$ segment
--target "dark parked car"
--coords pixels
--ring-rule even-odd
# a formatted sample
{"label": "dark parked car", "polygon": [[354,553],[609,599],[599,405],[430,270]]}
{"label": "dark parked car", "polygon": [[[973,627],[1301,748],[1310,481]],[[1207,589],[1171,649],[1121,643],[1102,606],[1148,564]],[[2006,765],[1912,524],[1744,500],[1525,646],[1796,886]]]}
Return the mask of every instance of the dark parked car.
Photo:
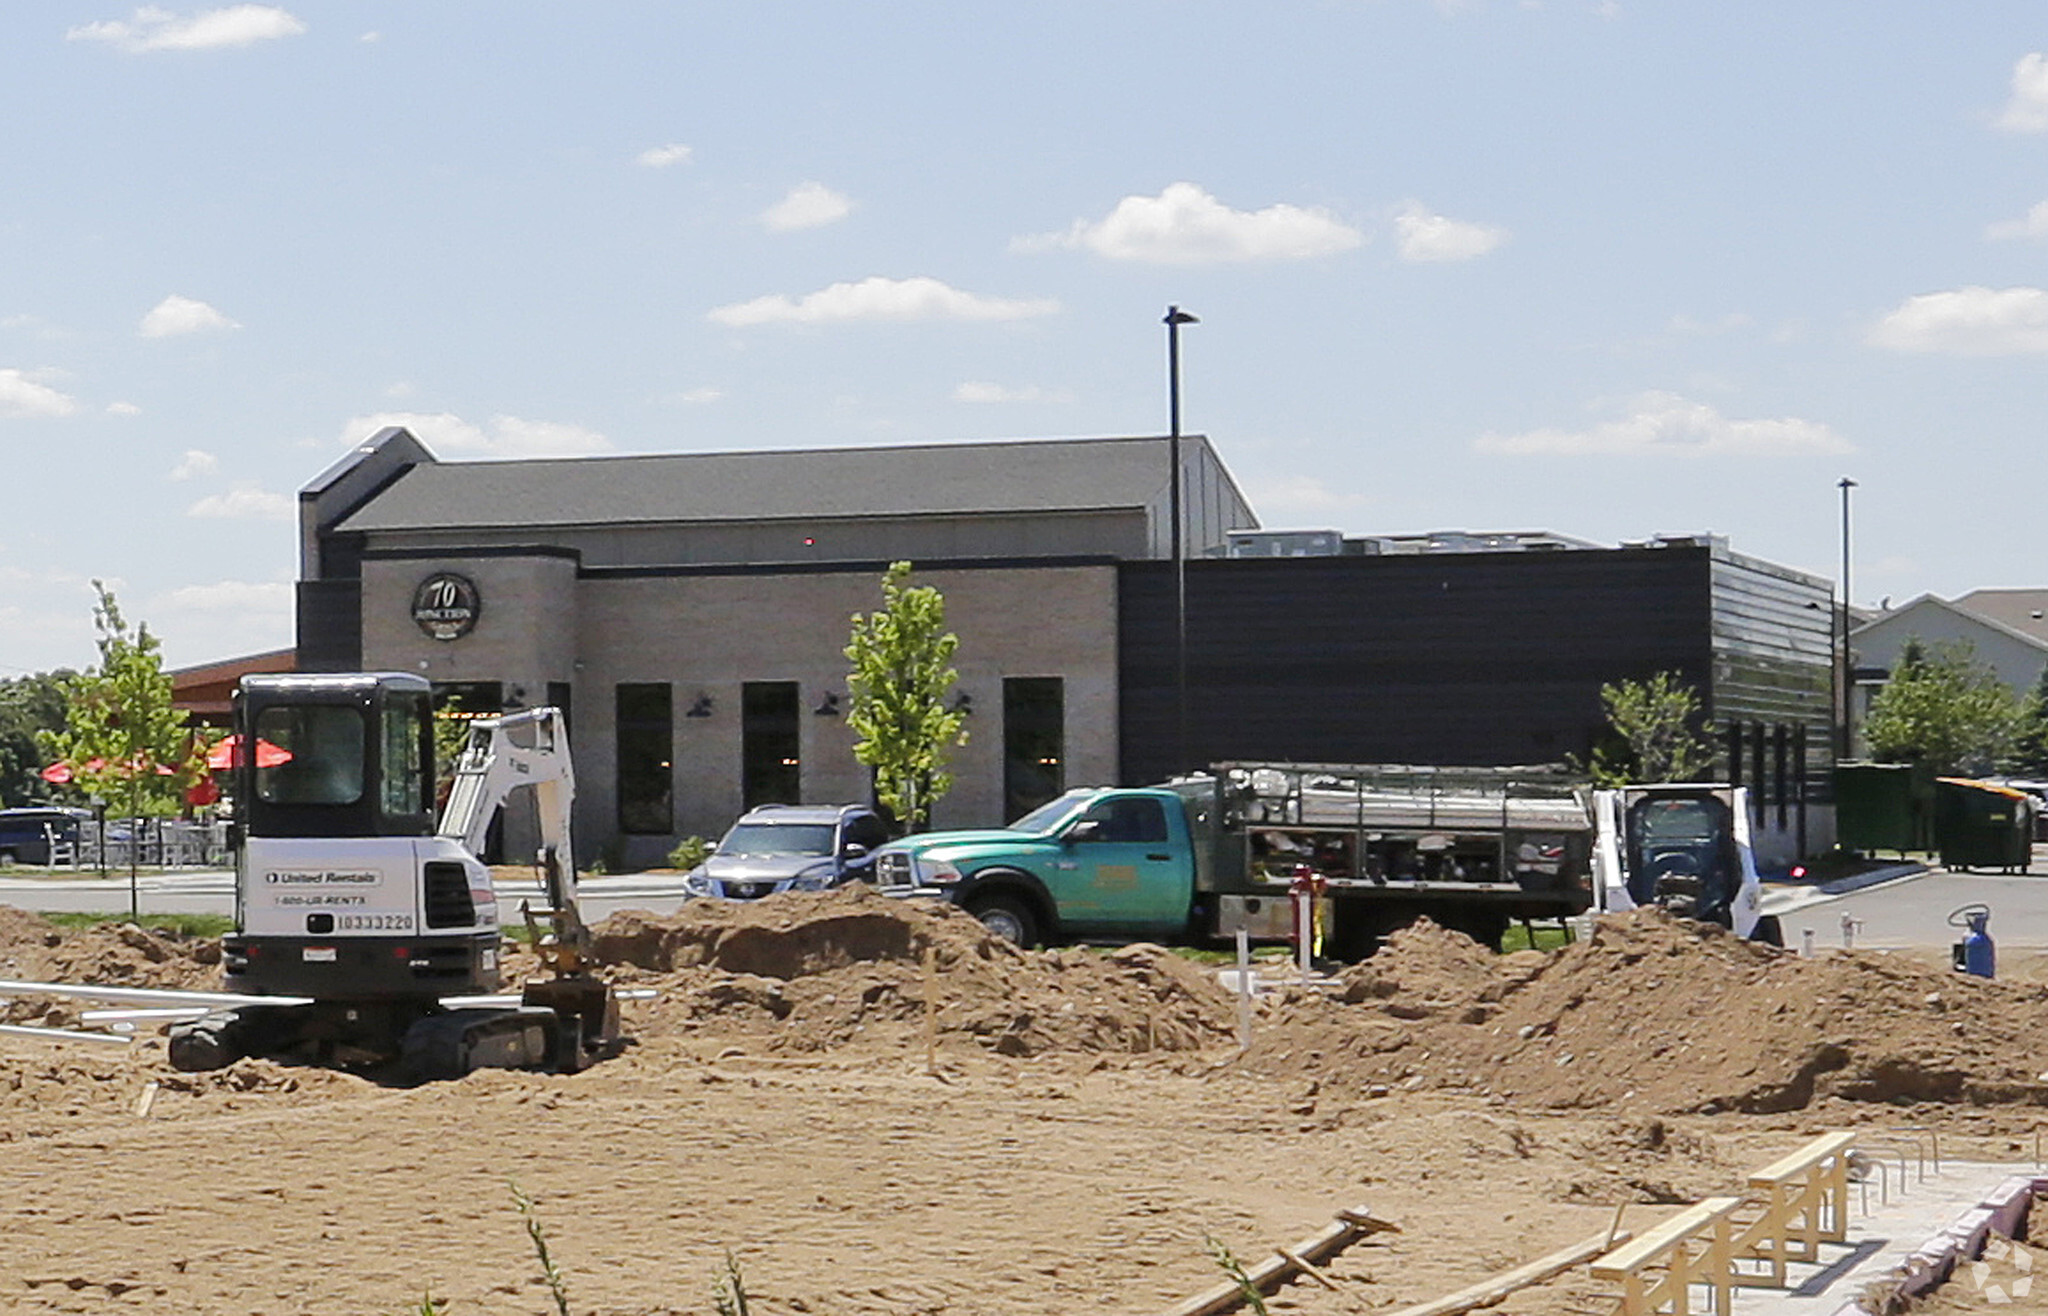
{"label": "dark parked car", "polygon": [[52,843],[77,845],[81,821],[90,821],[91,813],[84,810],[43,806],[0,809],[0,866],[16,864],[45,865],[50,864]]}
{"label": "dark parked car", "polygon": [[684,886],[689,896],[748,901],[783,891],[822,890],[856,880],[872,880],[873,851],[889,839],[887,824],[870,808],[858,805],[771,805],[754,808],[739,819],[723,837],[709,859],[685,875]]}

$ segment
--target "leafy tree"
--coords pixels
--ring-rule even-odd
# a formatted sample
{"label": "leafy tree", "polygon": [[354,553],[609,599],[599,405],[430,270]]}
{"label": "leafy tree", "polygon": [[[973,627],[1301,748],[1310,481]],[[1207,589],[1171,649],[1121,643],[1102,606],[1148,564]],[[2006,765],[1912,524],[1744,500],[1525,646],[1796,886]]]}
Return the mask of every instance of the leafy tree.
{"label": "leafy tree", "polygon": [[2033,694],[2018,696],[1990,668],[1976,659],[1974,647],[1965,641],[1940,644],[1928,651],[1914,641],[1907,645],[1889,680],[1873,699],[1862,732],[1872,758],[1883,761],[1925,763],[1939,774],[1978,773],[1993,771],[2011,758],[2021,734],[2036,717],[2037,702]]}
{"label": "leafy tree", "polygon": [[59,797],[58,788],[43,779],[39,773],[46,763],[38,742],[38,733],[62,730],[66,725],[66,701],[63,683],[75,675],[66,669],[0,681],[0,807],[15,807],[52,802]]}
{"label": "leafy tree", "polygon": [[944,768],[951,749],[967,742],[964,711],[947,708],[945,698],[958,676],[950,662],[958,646],[957,636],[945,630],[944,598],[935,587],[906,585],[911,563],[893,562],[882,579],[883,608],[869,614],[854,614],[845,655],[850,660],[848,726],[856,733],[855,758],[874,771],[877,798],[911,832],[929,819],[932,806],[950,790],[953,778]]}
{"label": "leafy tree", "polygon": [[40,735],[43,753],[71,767],[73,785],[109,800],[129,818],[177,813],[186,790],[205,774],[205,751],[172,705],[172,682],[162,666],[159,641],[144,626],[129,628],[112,593],[95,579],[99,665],[63,681],[69,725]]}
{"label": "leafy tree", "polygon": [[2013,760],[2014,768],[2031,776],[2048,776],[2048,665],[2044,665],[2042,672],[2030,696],[2027,715],[2017,737]]}
{"label": "leafy tree", "polygon": [[1626,680],[1603,684],[1600,693],[1609,728],[1608,742],[1596,746],[1588,769],[1598,786],[1617,786],[1631,783],[1697,780],[1711,765],[1714,749],[1697,728],[1701,705],[1697,691],[1674,673],[1663,670],[1646,681]]}

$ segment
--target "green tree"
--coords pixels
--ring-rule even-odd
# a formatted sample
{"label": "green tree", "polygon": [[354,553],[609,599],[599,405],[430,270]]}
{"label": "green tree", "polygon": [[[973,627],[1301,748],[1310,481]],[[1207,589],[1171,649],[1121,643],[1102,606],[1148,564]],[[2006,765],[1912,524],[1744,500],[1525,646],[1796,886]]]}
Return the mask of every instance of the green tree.
{"label": "green tree", "polygon": [[958,646],[957,636],[945,630],[945,599],[935,587],[906,585],[912,564],[901,560],[890,565],[882,581],[884,604],[878,611],[851,617],[851,636],[845,654],[850,663],[848,725],[856,735],[855,758],[874,771],[877,798],[911,832],[930,818],[932,806],[949,791],[953,778],[944,768],[951,749],[966,744],[965,711],[948,708],[944,699],[958,677],[950,662]]}
{"label": "green tree", "polygon": [[1891,676],[1872,701],[1863,725],[1863,737],[1874,760],[1924,763],[1940,774],[1981,773],[1997,769],[2011,759],[2021,734],[2035,717],[2036,698],[2014,694],[1988,665],[1979,662],[1968,641],[1942,643],[1928,650],[1910,641]]}
{"label": "green tree", "polygon": [[2013,757],[2013,768],[2034,777],[2048,775],[2048,665],[2044,665],[2042,672],[2029,698],[2027,714],[2018,734]]}
{"label": "green tree", "polygon": [[44,754],[71,767],[73,785],[107,800],[129,818],[177,813],[186,791],[205,773],[205,751],[172,705],[172,683],[162,666],[159,642],[144,625],[131,628],[124,620],[113,594],[95,579],[99,665],[63,681],[68,725],[39,737]]}
{"label": "green tree", "polygon": [[0,680],[0,807],[18,807],[51,802],[59,798],[58,789],[39,775],[46,762],[38,740],[39,733],[62,730],[66,725],[66,701],[63,683],[76,674],[64,670]]}
{"label": "green tree", "polygon": [[1712,764],[1713,748],[1697,728],[1702,704],[1695,689],[1672,672],[1660,671],[1646,681],[1625,680],[1603,684],[1599,694],[1608,719],[1607,741],[1595,747],[1589,769],[1596,785],[1613,786],[1635,783],[1697,780]]}

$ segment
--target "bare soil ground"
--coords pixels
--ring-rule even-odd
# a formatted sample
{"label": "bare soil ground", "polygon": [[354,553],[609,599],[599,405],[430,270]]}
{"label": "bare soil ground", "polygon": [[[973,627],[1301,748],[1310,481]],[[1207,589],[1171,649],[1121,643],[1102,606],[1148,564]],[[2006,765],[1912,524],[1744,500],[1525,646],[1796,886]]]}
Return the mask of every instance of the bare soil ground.
{"label": "bare soil ground", "polygon": [[[530,1194],[577,1313],[708,1313],[728,1251],[740,1262],[755,1313],[1006,1314],[1157,1311],[1218,1281],[1210,1238],[1249,1261],[1315,1232],[1341,1207],[1365,1205],[1403,1230],[1354,1245],[1328,1267],[1342,1292],[1296,1283],[1270,1305],[1307,1316],[1378,1311],[1439,1295],[1609,1226],[1619,1205],[1638,1227],[1828,1128],[1940,1126],[1945,1146],[1999,1160],[2027,1156],[2048,1090],[2048,987],[1960,978],[1911,958],[1852,952],[1807,961],[1651,916],[1602,922],[1593,940],[1557,953],[1497,957],[1426,923],[1345,976],[1340,995],[1287,991],[1262,1002],[1249,1051],[1236,1046],[1236,1005],[1206,969],[1156,947],[1021,952],[955,911],[852,891],[605,923],[599,945],[615,979],[661,993],[627,1010],[634,1047],[574,1077],[495,1072],[409,1089],[257,1060],[204,1076],[170,1072],[154,1040],[124,1052],[0,1037],[0,1309],[11,1311],[400,1312],[430,1290],[456,1314],[554,1311],[509,1186]],[[0,977],[178,986],[215,985],[214,947],[121,928],[66,934],[32,916],[0,908]],[[1605,1311],[1611,1303],[1580,1279],[1521,1294],[1502,1310],[1539,1315]],[[75,1007],[34,999],[0,1005],[9,1022],[67,1022]],[[937,1072],[926,1067],[925,1026],[935,983]]]}

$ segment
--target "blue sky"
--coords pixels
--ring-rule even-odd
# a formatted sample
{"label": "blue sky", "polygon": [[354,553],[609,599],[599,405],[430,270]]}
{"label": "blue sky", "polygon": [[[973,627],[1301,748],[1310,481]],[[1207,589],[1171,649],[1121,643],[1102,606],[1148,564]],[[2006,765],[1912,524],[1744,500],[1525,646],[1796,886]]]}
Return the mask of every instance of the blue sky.
{"label": "blue sky", "polygon": [[1833,577],[1839,550],[1837,479],[1855,477],[1855,601],[2048,583],[2038,552],[2048,288],[2048,32],[2040,4],[1510,2],[1402,0],[969,4],[388,2],[144,8],[63,0],[0,12],[0,425],[10,480],[0,527],[0,676],[92,660],[90,579],[105,578],[182,665],[290,643],[295,491],[379,422],[408,421],[443,458],[790,447],[1163,432],[1166,417],[1163,310],[1176,302],[1202,318],[1183,333],[1184,423],[1212,437],[1267,524],[1368,532],[1541,527],[1606,542],[1711,529],[1742,550]]}

